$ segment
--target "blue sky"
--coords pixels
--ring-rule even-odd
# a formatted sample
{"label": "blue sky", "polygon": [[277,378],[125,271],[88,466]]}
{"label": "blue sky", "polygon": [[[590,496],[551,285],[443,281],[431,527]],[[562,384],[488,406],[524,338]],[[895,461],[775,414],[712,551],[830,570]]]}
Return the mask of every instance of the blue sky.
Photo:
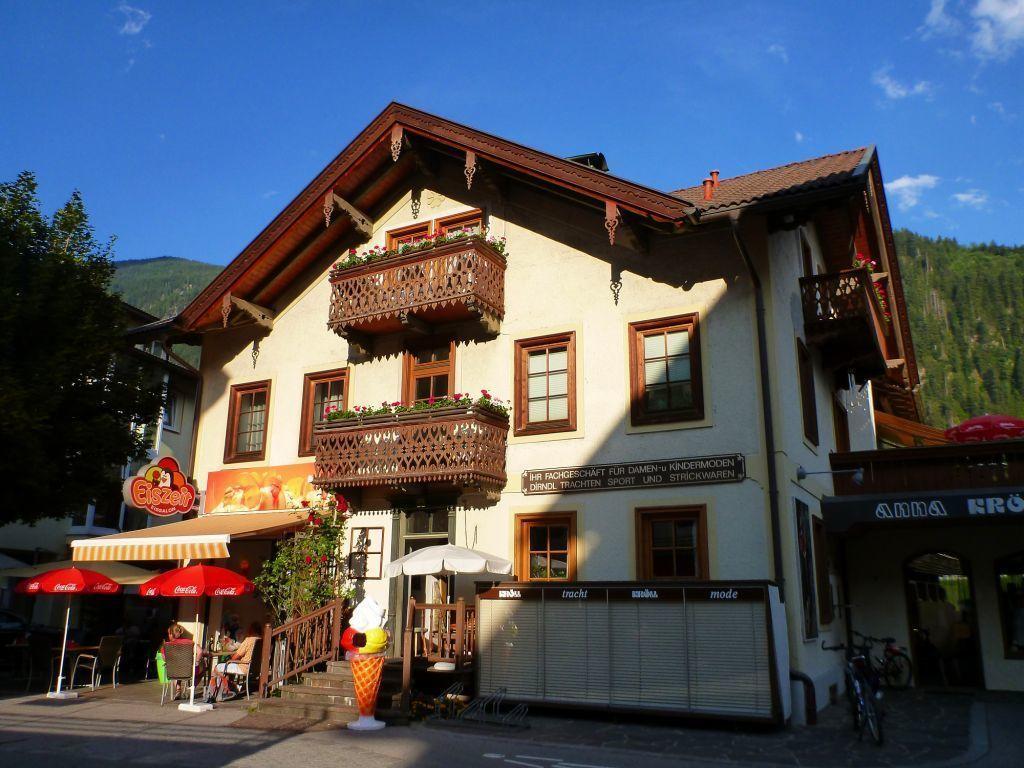
{"label": "blue sky", "polygon": [[831,3],[539,2],[299,2],[193,3],[150,0],[61,3],[0,1],[0,179],[29,168],[38,174],[43,202],[50,211],[79,188],[101,237],[116,233],[118,258],[145,258],[168,254],[225,264],[390,100],[398,100],[556,154],[604,151],[615,173],[664,190],[698,184],[712,166],[729,176],[869,143],[878,144],[894,225],[968,241],[1024,242],[1024,0],[972,0]]}

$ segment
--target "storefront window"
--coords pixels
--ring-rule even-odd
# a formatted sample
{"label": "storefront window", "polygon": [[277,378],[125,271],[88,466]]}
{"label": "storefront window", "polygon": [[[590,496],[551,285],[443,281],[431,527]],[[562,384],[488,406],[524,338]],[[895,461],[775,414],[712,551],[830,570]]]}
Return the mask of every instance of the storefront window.
{"label": "storefront window", "polygon": [[407,512],[406,534],[442,534],[448,532],[449,515],[447,509],[433,510],[421,510]]}
{"label": "storefront window", "polygon": [[1024,659],[1024,551],[997,561],[996,573],[999,604],[1004,640],[1005,654],[1007,658]]}

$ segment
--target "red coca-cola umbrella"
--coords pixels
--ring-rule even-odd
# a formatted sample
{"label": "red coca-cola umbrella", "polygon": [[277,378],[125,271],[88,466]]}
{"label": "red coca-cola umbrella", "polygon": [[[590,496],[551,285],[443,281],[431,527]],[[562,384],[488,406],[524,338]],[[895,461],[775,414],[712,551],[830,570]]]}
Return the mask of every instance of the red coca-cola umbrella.
{"label": "red coca-cola umbrella", "polygon": [[70,567],[48,571],[23,580],[16,585],[15,591],[24,594],[64,594],[68,595],[64,631],[56,691],[47,693],[47,697],[60,699],[77,697],[77,693],[62,690],[63,673],[67,644],[72,594],[115,594],[121,591],[121,585],[102,574],[91,570]]}
{"label": "red coca-cola umbrella", "polygon": [[[200,596],[221,597],[234,597],[253,592],[254,586],[251,581],[237,573],[221,567],[200,564],[175,569],[161,574],[142,584],[139,589],[139,594],[144,597],[174,597],[181,598],[194,597],[196,601],[196,627],[199,619],[199,600]],[[205,704],[195,705],[195,668],[197,664],[198,647],[204,645],[204,640],[200,637],[200,643],[194,646],[193,673],[189,704],[179,704],[179,709],[196,712],[211,709],[213,705]]]}
{"label": "red coca-cola umbrella", "polygon": [[986,415],[971,418],[945,431],[945,436],[954,442],[963,443],[1013,439],[1019,439],[1024,438],[1024,420],[1012,416],[997,414],[984,414]]}

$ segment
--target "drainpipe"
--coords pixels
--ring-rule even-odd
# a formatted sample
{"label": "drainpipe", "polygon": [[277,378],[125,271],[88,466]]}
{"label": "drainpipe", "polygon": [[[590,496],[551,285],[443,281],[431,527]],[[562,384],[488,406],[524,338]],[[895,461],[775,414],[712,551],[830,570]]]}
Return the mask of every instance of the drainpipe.
{"label": "drainpipe", "polygon": [[728,215],[734,241],[751,279],[754,291],[762,407],[762,414],[767,462],[769,507],[772,538],[772,565],[773,579],[779,586],[781,603],[785,601],[784,576],[781,543],[781,533],[774,425],[771,394],[764,299],[762,283],[744,242],[740,230],[741,213],[735,212]]}

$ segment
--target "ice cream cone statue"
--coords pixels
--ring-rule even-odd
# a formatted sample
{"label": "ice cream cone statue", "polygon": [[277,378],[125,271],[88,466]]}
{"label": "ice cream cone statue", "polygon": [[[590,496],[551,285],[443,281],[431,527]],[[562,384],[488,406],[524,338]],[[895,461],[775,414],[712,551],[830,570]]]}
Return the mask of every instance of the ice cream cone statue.
{"label": "ice cream cone statue", "polygon": [[386,612],[372,597],[366,597],[355,609],[349,622],[349,627],[342,636],[341,644],[350,663],[359,715],[358,720],[348,723],[348,728],[354,730],[377,730],[385,727],[385,723],[375,719],[374,714],[386,656],[385,651],[390,639],[383,627],[386,620]]}

